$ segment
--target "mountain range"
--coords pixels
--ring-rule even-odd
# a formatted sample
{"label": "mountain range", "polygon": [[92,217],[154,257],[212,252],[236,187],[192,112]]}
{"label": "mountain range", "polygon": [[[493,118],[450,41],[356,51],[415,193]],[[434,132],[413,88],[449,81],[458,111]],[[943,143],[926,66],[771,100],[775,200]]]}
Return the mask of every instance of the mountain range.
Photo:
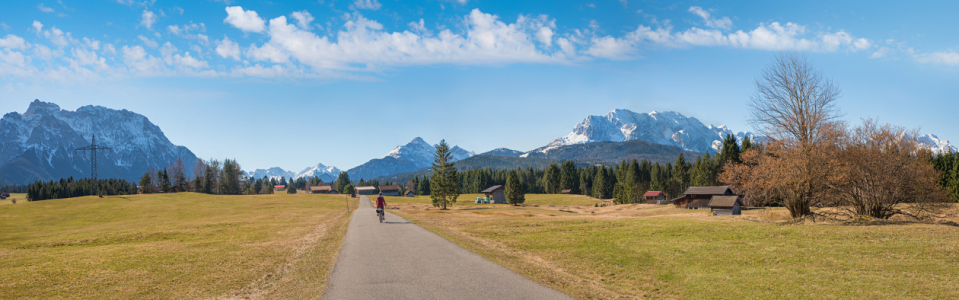
{"label": "mountain range", "polygon": [[[181,158],[189,174],[198,158],[186,147],[172,144],[159,128],[142,115],[125,110],[118,110],[97,106],[83,106],[74,111],[63,110],[56,104],[34,100],[23,115],[16,112],[7,113],[0,120],[0,185],[24,184],[39,180],[52,180],[69,177],[88,177],[90,173],[90,154],[73,151],[88,145],[95,134],[99,145],[113,148],[98,153],[99,178],[119,178],[135,181],[150,167],[161,169]],[[672,161],[679,152],[686,152],[691,158],[702,153],[717,153],[726,135],[734,134],[740,142],[744,137],[764,139],[749,132],[735,132],[724,126],[705,125],[697,119],[673,111],[638,113],[623,109],[615,109],[603,116],[589,115],[569,133],[542,147],[526,152],[503,148],[495,149],[479,155],[456,146],[451,147],[454,161],[462,161],[459,165],[465,168],[485,168],[538,167],[551,161],[572,160],[578,163],[610,163],[632,158],[663,162]],[[436,147],[417,136],[407,144],[398,146],[381,158],[376,158],[346,171],[352,179],[392,178],[396,174],[413,174],[431,166]],[[317,164],[294,173],[277,167],[244,172],[249,177],[295,178],[316,176],[326,182],[334,181],[341,170],[333,166]],[[919,137],[933,151],[957,151],[956,147],[932,134]]]}
{"label": "mountain range", "polygon": [[198,158],[188,149],[171,143],[160,129],[145,116],[125,110],[116,110],[98,106],[82,106],[75,111],[63,110],[56,104],[34,100],[23,115],[16,112],[7,113],[0,120],[0,185],[25,184],[40,180],[53,180],[70,177],[81,178],[89,177],[91,170],[90,152],[78,152],[74,149],[90,145],[94,134],[98,145],[113,148],[97,152],[98,178],[118,178],[134,181],[138,180],[149,167],[164,168],[181,158],[189,174]]}

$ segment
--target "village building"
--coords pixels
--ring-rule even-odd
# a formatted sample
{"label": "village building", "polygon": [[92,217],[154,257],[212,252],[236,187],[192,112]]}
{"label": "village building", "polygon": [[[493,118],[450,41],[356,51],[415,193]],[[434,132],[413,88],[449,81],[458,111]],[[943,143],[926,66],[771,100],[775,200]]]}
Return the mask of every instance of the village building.
{"label": "village building", "polygon": [[486,195],[486,197],[491,199],[490,203],[495,203],[508,204],[504,193],[505,189],[503,185],[495,185],[491,187],[480,192]]}
{"label": "village building", "polygon": [[358,195],[373,195],[377,194],[377,190],[376,187],[370,186],[359,186],[361,187],[356,187],[355,190]]}
{"label": "village building", "polygon": [[734,196],[713,196],[708,204],[708,206],[712,212],[716,215],[741,215],[742,203],[739,196],[732,195]]}
{"label": "village building", "polygon": [[565,189],[561,191],[561,194],[571,194],[571,189]]}
{"label": "village building", "polygon": [[407,196],[405,197],[415,197],[415,192],[411,190],[408,190],[405,195]]}
{"label": "village building", "polygon": [[314,186],[310,187],[310,192],[314,194],[329,194],[333,191],[332,186],[326,185],[322,186]]}
{"label": "village building", "polygon": [[384,186],[379,186],[379,190],[382,195],[387,196],[401,196],[402,192],[401,186],[397,185],[382,185]]}
{"label": "village building", "polygon": [[4,192],[2,193],[0,193],[0,199],[5,199],[11,196],[9,195],[11,194]]}
{"label": "village building", "polygon": [[277,192],[284,191],[286,187],[286,185],[275,185],[274,188],[274,192]]}
{"label": "village building", "polygon": [[702,187],[690,187],[685,191],[683,196],[670,200],[670,203],[674,204],[676,208],[698,209],[703,208],[707,208],[709,203],[713,196],[733,196],[735,195],[729,186],[706,186]]}
{"label": "village building", "polygon": [[643,196],[647,204],[655,204],[662,205],[669,204],[669,200],[668,202],[665,195],[662,191],[647,191]]}

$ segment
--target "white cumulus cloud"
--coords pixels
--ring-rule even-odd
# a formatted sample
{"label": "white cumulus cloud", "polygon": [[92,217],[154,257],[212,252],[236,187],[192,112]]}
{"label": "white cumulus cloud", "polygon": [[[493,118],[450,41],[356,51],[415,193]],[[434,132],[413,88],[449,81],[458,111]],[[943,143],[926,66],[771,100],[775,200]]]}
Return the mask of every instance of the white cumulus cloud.
{"label": "white cumulus cloud", "polygon": [[310,29],[310,24],[313,20],[314,22],[314,18],[308,11],[304,10],[303,11],[299,11],[291,13],[291,17],[296,20],[301,29],[308,30]]}
{"label": "white cumulus cloud", "polygon": [[148,28],[148,29],[152,29],[152,25],[156,23],[158,18],[156,14],[151,11],[147,10],[144,10],[141,15],[141,19],[140,24]]}
{"label": "white cumulus cloud", "polygon": [[0,47],[4,48],[15,49],[26,49],[27,45],[24,39],[18,36],[10,34],[7,34],[4,38],[0,38]]}
{"label": "white cumulus cloud", "polygon": [[375,10],[379,9],[382,5],[380,4],[378,0],[355,0],[353,4],[353,8],[354,7],[357,9],[368,9]]}
{"label": "white cumulus cloud", "polygon": [[216,46],[215,51],[220,57],[227,58],[231,58],[238,61],[240,60],[240,49],[238,44],[232,41],[228,38],[224,36],[222,40],[216,42]]}
{"label": "white cumulus cloud", "polygon": [[959,53],[951,51],[940,51],[942,52],[937,52],[922,54],[916,54],[915,56],[917,61],[921,63],[934,64],[938,64],[954,66],[959,66]]}
{"label": "white cumulus cloud", "polygon": [[720,19],[716,19],[711,17],[711,13],[702,8],[698,6],[691,6],[688,11],[704,19],[706,26],[712,28],[717,28],[726,30],[730,29],[732,25],[732,21],[728,17],[724,17]]}
{"label": "white cumulus cloud", "polygon": [[249,10],[245,10],[239,6],[230,6],[225,9],[228,15],[224,22],[233,26],[245,32],[263,32],[265,28],[265,20],[259,17],[255,11]]}

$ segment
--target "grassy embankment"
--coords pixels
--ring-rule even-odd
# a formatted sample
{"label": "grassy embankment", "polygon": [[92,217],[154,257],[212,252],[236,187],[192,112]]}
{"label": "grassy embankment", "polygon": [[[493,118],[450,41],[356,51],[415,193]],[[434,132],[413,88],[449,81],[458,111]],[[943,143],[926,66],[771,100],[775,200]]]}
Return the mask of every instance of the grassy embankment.
{"label": "grassy embankment", "polygon": [[[459,203],[446,212],[431,207],[428,197],[404,198],[390,197],[392,211],[467,248],[536,281],[582,299],[648,298],[807,299],[835,299],[918,298],[959,299],[959,228],[946,225],[903,223],[864,226],[838,223],[799,224],[780,221],[787,219],[784,209],[746,210],[743,216],[709,216],[708,211],[676,209],[669,206],[645,205],[619,205],[595,208],[587,197],[564,195],[527,195],[527,207],[466,203]],[[464,195],[459,199],[472,200],[475,195]]]}
{"label": "grassy embankment", "polygon": [[[0,205],[0,298],[165,298],[172,299],[195,298],[316,298],[322,295],[346,230],[349,218],[344,196],[295,194],[291,195],[223,196],[188,193],[75,198]],[[357,203],[352,199],[351,208],[355,209]]]}

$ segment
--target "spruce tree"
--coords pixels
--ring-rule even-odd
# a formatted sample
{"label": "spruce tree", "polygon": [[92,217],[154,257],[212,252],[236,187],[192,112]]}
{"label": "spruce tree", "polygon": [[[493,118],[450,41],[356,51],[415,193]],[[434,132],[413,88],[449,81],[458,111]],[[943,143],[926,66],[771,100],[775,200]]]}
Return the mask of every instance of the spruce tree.
{"label": "spruce tree", "polygon": [[151,190],[152,184],[152,178],[149,173],[150,172],[146,172],[141,178],[140,181],[140,185],[143,193],[149,193],[153,190]]}
{"label": "spruce tree", "polygon": [[505,188],[505,195],[509,204],[516,205],[521,204],[525,202],[525,193],[520,182],[518,178],[517,172],[515,171],[510,171],[506,181]]}
{"label": "spruce tree", "polygon": [[736,137],[731,134],[727,134],[727,135],[723,142],[723,145],[718,155],[721,165],[724,165],[728,162],[741,163],[740,156],[741,149],[737,143]]}
{"label": "spruce tree", "polygon": [[288,186],[287,187],[287,194],[295,194],[296,192],[296,187],[294,185],[290,185]]}
{"label": "spruce tree", "polygon": [[337,179],[336,181],[335,188],[337,192],[344,193],[346,185],[351,183],[349,176],[347,172],[344,171],[339,174]]}
{"label": "spruce tree", "polygon": [[447,205],[451,205],[455,203],[459,193],[459,182],[458,173],[455,167],[455,162],[452,161],[452,154],[444,138],[436,148],[432,170],[430,187],[431,191],[430,195],[433,205],[436,207],[442,206],[442,209],[447,209]]}
{"label": "spruce tree", "polygon": [[577,170],[574,162],[567,160],[562,163],[561,172],[561,189],[569,189],[571,194],[579,194],[580,179],[577,173]]}

